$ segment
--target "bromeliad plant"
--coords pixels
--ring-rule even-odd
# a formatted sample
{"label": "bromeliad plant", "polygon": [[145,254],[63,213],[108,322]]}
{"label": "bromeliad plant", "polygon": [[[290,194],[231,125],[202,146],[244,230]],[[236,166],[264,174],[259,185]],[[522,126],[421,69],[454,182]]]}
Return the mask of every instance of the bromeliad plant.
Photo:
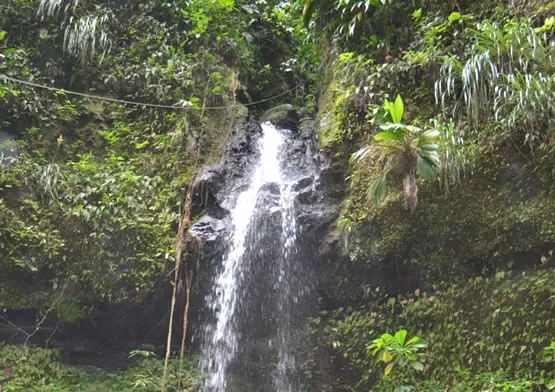
{"label": "bromeliad plant", "polygon": [[378,179],[371,183],[367,191],[367,197],[378,204],[383,201],[387,194],[387,181],[391,171],[403,175],[403,185],[405,206],[413,213],[418,201],[418,195],[417,176],[428,177],[436,177],[440,164],[440,160],[438,152],[438,140],[441,133],[435,129],[426,130],[416,126],[403,124],[404,104],[401,97],[397,96],[396,100],[392,102],[386,99],[384,104],[374,112],[373,124],[382,130],[374,137],[376,143],[366,146],[353,154],[351,159],[356,163],[362,162],[372,150],[379,151],[385,163],[381,174]]}
{"label": "bromeliad plant", "polygon": [[[405,330],[400,330],[393,335],[386,333],[374,340],[366,348],[368,357],[377,357],[378,361],[383,362],[386,366],[384,370],[384,376],[389,376],[395,368],[403,369],[406,375],[410,376],[411,381],[416,383],[414,376],[413,371],[423,371],[425,354],[421,351],[426,348],[427,344],[424,340],[417,336],[407,339],[408,332]],[[402,386],[395,389],[402,391],[413,390],[408,386]]]}

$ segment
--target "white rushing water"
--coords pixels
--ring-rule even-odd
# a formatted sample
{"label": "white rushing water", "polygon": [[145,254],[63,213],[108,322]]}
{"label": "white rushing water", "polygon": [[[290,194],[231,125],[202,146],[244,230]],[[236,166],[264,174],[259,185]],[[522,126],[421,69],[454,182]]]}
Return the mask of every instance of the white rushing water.
{"label": "white rushing water", "polygon": [[279,239],[279,254],[276,267],[278,275],[273,288],[275,292],[278,312],[277,333],[277,365],[273,375],[275,392],[292,392],[292,373],[295,368],[295,360],[290,330],[291,325],[291,301],[296,302],[297,298],[291,291],[290,282],[294,273],[287,262],[295,251],[296,229],[292,189],[280,167],[280,152],[285,141],[284,136],[271,124],[262,124],[263,134],[259,141],[260,156],[249,182],[248,188],[238,195],[235,205],[230,209],[233,228],[229,241],[229,248],[223,259],[222,269],[213,284],[213,292],[206,298],[215,315],[215,322],[206,329],[201,358],[201,367],[206,376],[204,383],[204,392],[226,392],[228,380],[228,369],[237,352],[241,332],[237,327],[237,310],[241,300],[240,291],[249,264],[246,252],[250,241],[254,241],[255,247],[260,245],[255,242],[264,233],[253,233],[249,231],[257,212],[257,200],[261,189],[268,183],[278,184],[280,192],[279,207],[281,214],[281,235]]}

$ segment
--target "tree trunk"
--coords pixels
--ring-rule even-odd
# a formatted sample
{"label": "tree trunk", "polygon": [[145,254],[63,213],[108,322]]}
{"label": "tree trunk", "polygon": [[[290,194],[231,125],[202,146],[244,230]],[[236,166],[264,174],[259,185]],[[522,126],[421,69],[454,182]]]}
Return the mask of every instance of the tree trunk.
{"label": "tree trunk", "polygon": [[404,194],[405,206],[409,209],[412,214],[415,208],[418,202],[418,195],[417,197],[418,190],[416,180],[416,176],[414,172],[415,171],[411,171],[405,175],[403,182]]}

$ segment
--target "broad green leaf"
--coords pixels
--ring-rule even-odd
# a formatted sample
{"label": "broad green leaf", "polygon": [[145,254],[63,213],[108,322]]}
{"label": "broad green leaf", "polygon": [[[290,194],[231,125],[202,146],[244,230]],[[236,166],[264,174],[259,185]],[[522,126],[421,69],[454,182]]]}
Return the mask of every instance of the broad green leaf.
{"label": "broad green leaf", "polygon": [[400,95],[397,95],[397,96],[394,102],[391,102],[387,100],[385,101],[384,105],[390,113],[391,114],[392,120],[395,123],[401,123],[403,117],[404,111],[404,104],[402,99]]}
{"label": "broad green leaf", "polygon": [[441,164],[439,154],[437,151],[423,150],[418,151],[418,156],[425,160],[435,169],[437,169],[440,165]]}
{"label": "broad green leaf", "polygon": [[392,361],[393,357],[391,353],[390,352],[386,350],[387,351],[384,351],[382,356],[382,360],[384,363],[388,363]]}
{"label": "broad green leaf", "polygon": [[407,346],[413,345],[418,343],[421,339],[420,337],[416,336],[412,337],[407,343]]}
{"label": "broad green leaf", "polygon": [[389,363],[386,367],[384,371],[385,376],[388,376],[391,372],[395,364],[395,362],[390,362],[392,363]]}
{"label": "broad green leaf", "polygon": [[421,176],[430,178],[435,176],[436,174],[436,170],[432,164],[430,164],[430,162],[419,155],[417,159],[417,170],[418,172]]}
{"label": "broad green leaf", "polygon": [[[391,115],[389,111],[386,107],[386,106],[385,102],[384,105],[375,109],[374,109],[371,122],[374,126],[381,127],[382,125],[390,123],[392,120]],[[388,102],[387,99],[386,102]]]}
{"label": "broad green leaf", "polygon": [[439,147],[437,144],[423,144],[418,147],[420,150],[427,151],[431,152],[438,151]]}
{"label": "broad green leaf", "polygon": [[404,329],[399,331],[395,333],[395,339],[402,345],[404,345],[406,337],[408,332]]}
{"label": "broad green leaf", "polygon": [[396,132],[382,131],[384,132],[380,132],[373,138],[377,141],[398,141],[402,140],[404,135],[400,132],[394,133]]}
{"label": "broad green leaf", "polygon": [[4,39],[7,32],[5,31],[0,31],[0,41]]}
{"label": "broad green leaf", "polygon": [[439,138],[441,133],[437,130],[429,130],[422,133],[422,134],[419,138],[419,144],[432,144],[436,142]]}
{"label": "broad green leaf", "polygon": [[459,12],[454,12],[449,15],[448,20],[452,22],[457,21],[461,19],[461,13]]}
{"label": "broad green leaf", "polygon": [[411,365],[415,370],[419,371],[423,371],[424,369],[424,365],[421,363],[417,361],[413,362],[412,361]]}

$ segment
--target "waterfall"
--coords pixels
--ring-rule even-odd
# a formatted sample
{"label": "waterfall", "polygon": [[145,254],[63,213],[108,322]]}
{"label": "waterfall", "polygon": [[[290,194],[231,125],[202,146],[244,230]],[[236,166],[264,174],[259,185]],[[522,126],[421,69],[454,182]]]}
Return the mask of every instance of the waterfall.
{"label": "waterfall", "polygon": [[[218,269],[212,277],[212,291],[206,296],[206,303],[214,318],[204,326],[201,351],[201,368],[205,375],[204,392],[234,392],[238,391],[295,392],[299,372],[297,349],[298,330],[302,329],[307,315],[302,306],[311,291],[312,278],[307,258],[303,256],[300,245],[295,205],[295,198],[299,189],[299,181],[308,177],[314,182],[313,164],[295,165],[290,158],[290,131],[278,129],[266,122],[262,127],[262,135],[258,140],[258,154],[246,187],[239,187],[235,193],[226,196],[226,208],[230,213],[231,230],[225,241],[227,246]],[[251,386],[240,386],[242,381],[244,385],[250,382]],[[243,379],[231,381],[233,377]]]}

